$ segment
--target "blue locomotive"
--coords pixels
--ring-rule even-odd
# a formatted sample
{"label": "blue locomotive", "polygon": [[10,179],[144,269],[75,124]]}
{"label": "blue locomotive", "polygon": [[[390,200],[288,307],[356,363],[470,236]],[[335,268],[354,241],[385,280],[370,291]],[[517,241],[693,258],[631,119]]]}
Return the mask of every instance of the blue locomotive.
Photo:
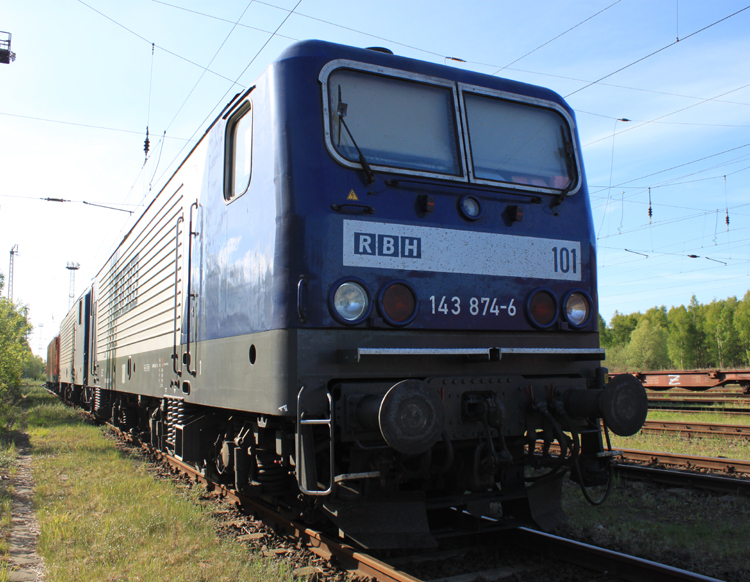
{"label": "blue locomotive", "polygon": [[645,391],[630,376],[608,383],[598,336],[594,230],[574,114],[558,95],[543,88],[394,55],[383,49],[362,49],[309,40],[289,47],[248,90],[233,98],[142,215],[63,322],[51,352],[60,374],[49,383],[59,394],[212,476],[312,520],[326,519],[358,543],[373,548],[435,545],[436,516],[447,508],[500,515],[503,522],[553,524],[559,516],[560,484],[568,468],[581,484],[606,482],[609,460],[599,419],[620,435],[634,434],[646,419]]}

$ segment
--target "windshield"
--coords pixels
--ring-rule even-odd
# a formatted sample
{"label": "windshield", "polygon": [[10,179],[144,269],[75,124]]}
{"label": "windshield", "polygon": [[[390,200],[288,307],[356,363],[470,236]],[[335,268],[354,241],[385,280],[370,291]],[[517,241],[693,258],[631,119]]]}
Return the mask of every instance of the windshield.
{"label": "windshield", "polygon": [[321,72],[327,112],[327,148],[343,166],[362,167],[370,178],[373,171],[396,171],[403,173],[554,194],[574,193],[580,185],[572,117],[556,102],[399,70],[348,61],[331,61]]}
{"label": "windshield", "polygon": [[572,180],[566,159],[566,143],[570,143],[568,125],[563,117],[554,110],[542,108],[473,93],[463,92],[473,172],[476,179],[529,185],[562,190],[568,187]]}
{"label": "windshield", "polygon": [[339,69],[330,75],[328,85],[331,137],[334,147],[343,158],[352,161],[358,161],[359,156],[349,134],[341,126],[338,113],[342,112],[354,140],[370,164],[417,170],[432,173],[462,175],[455,124],[455,107],[451,88],[344,69]]}

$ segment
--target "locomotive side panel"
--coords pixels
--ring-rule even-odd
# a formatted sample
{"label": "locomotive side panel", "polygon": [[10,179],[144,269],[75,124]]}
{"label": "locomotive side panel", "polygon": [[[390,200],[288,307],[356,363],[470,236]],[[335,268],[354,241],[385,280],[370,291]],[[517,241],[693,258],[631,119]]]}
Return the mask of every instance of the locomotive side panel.
{"label": "locomotive side panel", "polygon": [[60,367],[59,382],[62,384],[74,384],[76,380],[74,376],[75,322],[77,314],[75,309],[71,309],[61,323],[59,339],[59,359]]}
{"label": "locomotive side panel", "polygon": [[83,294],[73,306],[73,324],[75,328],[74,335],[75,339],[74,354],[74,372],[73,376],[75,385],[81,387],[88,384],[89,337],[90,329],[90,309],[91,291],[89,290]]}
{"label": "locomotive side panel", "polygon": [[176,371],[183,354],[181,337],[186,306],[184,289],[188,246],[192,243],[190,232],[191,205],[199,199],[202,176],[200,160],[204,149],[199,146],[147,209],[96,279],[96,365],[100,373],[103,388],[153,396],[160,396],[178,391]]}
{"label": "locomotive side panel", "polygon": [[51,388],[57,385],[59,381],[59,336],[56,336],[49,344],[47,349],[46,376],[47,386]]}
{"label": "locomotive side panel", "polygon": [[[251,92],[235,104],[212,129],[208,138],[208,175],[201,198],[200,257],[191,274],[192,288],[201,290],[195,304],[194,326],[191,341],[183,335],[184,342],[191,346],[192,369],[190,402],[263,414],[288,415],[293,409],[293,395],[298,389],[296,379],[296,334],[286,326],[294,300],[289,291],[289,222],[294,203],[284,192],[290,169],[280,162],[284,133],[293,129],[278,114],[284,88],[279,86],[274,66],[259,79]],[[239,192],[227,192],[227,172],[232,172],[232,145],[238,138],[252,143],[250,155],[251,169],[246,188]],[[252,134],[235,135],[247,120]]]}

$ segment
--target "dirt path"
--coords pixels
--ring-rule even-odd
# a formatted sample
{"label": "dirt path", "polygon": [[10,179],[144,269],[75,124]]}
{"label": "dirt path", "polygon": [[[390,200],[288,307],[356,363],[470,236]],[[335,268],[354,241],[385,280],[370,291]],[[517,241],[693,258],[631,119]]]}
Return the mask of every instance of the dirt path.
{"label": "dirt path", "polygon": [[11,516],[12,528],[9,543],[9,547],[11,570],[9,578],[10,582],[35,582],[44,580],[44,564],[42,559],[36,552],[37,542],[40,530],[36,518],[33,502],[33,480],[31,466],[30,441],[26,429],[26,400],[23,404],[23,420],[20,432],[16,440],[17,457],[16,464],[17,471],[13,479],[13,486],[14,490]]}

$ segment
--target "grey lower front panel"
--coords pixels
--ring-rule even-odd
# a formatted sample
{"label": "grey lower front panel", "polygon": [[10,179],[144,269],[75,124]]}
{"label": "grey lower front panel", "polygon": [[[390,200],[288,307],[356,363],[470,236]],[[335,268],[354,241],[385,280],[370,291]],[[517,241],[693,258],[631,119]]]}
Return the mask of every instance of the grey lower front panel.
{"label": "grey lower front panel", "polygon": [[[514,374],[529,376],[554,375],[585,375],[599,365],[604,356],[598,345],[598,335],[589,333],[556,333],[550,332],[528,333],[430,332],[344,330],[298,330],[298,372],[301,379],[324,378],[366,379],[371,378],[405,378],[439,376],[484,376]],[[363,354],[360,358],[350,356],[357,352]]]}
{"label": "grey lower front panel", "polygon": [[[185,358],[186,346],[181,346],[175,363],[172,349],[130,355],[118,353],[112,372],[115,390],[156,397],[169,396],[184,397],[187,402],[228,409],[255,412],[268,415],[292,416],[296,414],[296,400],[301,387],[305,386],[314,391],[323,390],[334,381],[384,381],[441,376],[483,377],[497,375],[593,377],[593,370],[600,365],[597,335],[588,333],[530,333],[526,334],[379,330],[334,330],[293,329],[271,331],[191,344],[189,358]],[[365,355],[357,360],[341,356],[358,349]],[[474,357],[474,353],[492,353],[493,359]]]}

